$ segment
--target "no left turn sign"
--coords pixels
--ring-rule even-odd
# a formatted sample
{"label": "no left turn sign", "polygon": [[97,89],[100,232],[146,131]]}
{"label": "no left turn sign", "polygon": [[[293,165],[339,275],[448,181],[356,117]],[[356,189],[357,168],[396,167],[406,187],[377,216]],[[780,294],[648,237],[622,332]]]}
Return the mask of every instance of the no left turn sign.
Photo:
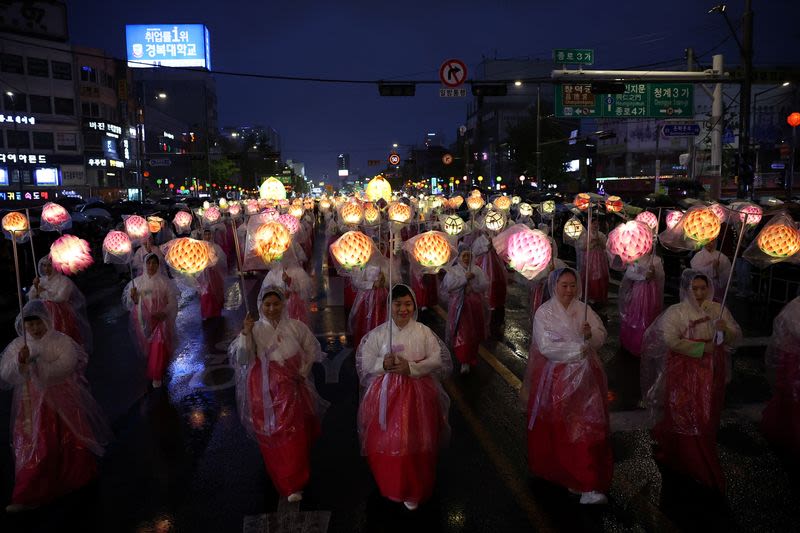
{"label": "no left turn sign", "polygon": [[458,59],[448,59],[441,64],[439,71],[439,78],[443,85],[450,88],[458,87],[463,84],[467,77],[467,68],[464,62]]}

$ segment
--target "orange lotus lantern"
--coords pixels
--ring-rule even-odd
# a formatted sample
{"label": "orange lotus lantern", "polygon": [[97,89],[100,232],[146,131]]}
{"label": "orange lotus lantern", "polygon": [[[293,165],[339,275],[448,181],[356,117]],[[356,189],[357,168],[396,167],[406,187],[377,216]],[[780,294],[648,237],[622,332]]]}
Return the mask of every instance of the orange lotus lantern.
{"label": "orange lotus lantern", "polygon": [[280,258],[290,246],[291,238],[289,231],[285,226],[276,221],[270,221],[259,226],[254,233],[253,239],[254,243],[254,252],[266,263],[270,263],[275,260]]}
{"label": "orange lotus lantern", "polygon": [[531,204],[523,202],[519,204],[518,209],[519,209],[519,213],[521,216],[528,217],[532,216],[533,212],[533,208]]}
{"label": "orange lotus lantern", "polygon": [[483,198],[479,195],[476,196],[472,195],[467,199],[467,205],[469,210],[474,211],[478,211],[484,206],[484,202]]}
{"label": "orange lotus lantern", "polygon": [[586,211],[588,209],[591,202],[591,196],[587,193],[578,193],[575,197],[573,202],[575,207],[582,211]]}
{"label": "orange lotus lantern", "polygon": [[410,206],[401,202],[394,202],[389,205],[387,213],[390,221],[397,223],[406,223],[411,219],[412,211]]}
{"label": "orange lotus lantern", "polygon": [[324,212],[325,212],[330,210],[332,206],[332,202],[328,199],[324,199],[320,201],[319,205],[319,209]]}
{"label": "orange lotus lantern", "polygon": [[564,235],[571,239],[576,240],[580,237],[584,230],[584,228],[580,220],[574,217],[565,223],[564,230]]}
{"label": "orange lotus lantern", "polygon": [[746,225],[753,226],[758,225],[762,219],[763,211],[759,206],[750,203],[746,203],[736,208],[739,213],[739,218],[740,222],[745,223],[746,218]]}
{"label": "orange lotus lantern", "polygon": [[456,210],[460,208],[464,201],[463,197],[459,195],[456,196],[450,199],[450,208],[455,209],[457,209]]}
{"label": "orange lotus lantern", "polygon": [[192,215],[185,211],[180,211],[175,214],[173,220],[173,224],[179,234],[188,233],[190,229],[192,221]]}
{"label": "orange lotus lantern", "polygon": [[620,257],[623,263],[629,264],[639,259],[652,250],[653,242],[653,234],[651,229],[646,223],[634,220],[626,222],[617,226],[609,233],[607,245],[608,251],[612,254]]}
{"label": "orange lotus lantern", "polygon": [[135,244],[143,241],[149,236],[149,230],[147,222],[143,217],[137,215],[133,215],[126,218],[124,222],[125,229],[131,239]]}
{"label": "orange lotus lantern", "polygon": [[476,189],[474,189],[470,192],[470,196],[472,197],[477,196],[481,196],[481,194],[480,190]]}
{"label": "orange lotus lantern", "polygon": [[672,229],[679,223],[683,216],[683,212],[676,210],[671,210],[667,212],[666,219],[666,225],[668,229]]}
{"label": "orange lotus lantern", "polygon": [[511,198],[505,195],[502,195],[494,199],[493,204],[496,209],[501,212],[505,212],[509,210],[512,204]]}
{"label": "orange lotus lantern", "polygon": [[53,268],[65,275],[73,275],[87,268],[94,262],[88,242],[73,235],[66,234],[62,236],[51,245],[50,254]]}
{"label": "orange lotus lantern", "polygon": [[67,227],[71,226],[71,217],[64,207],[55,203],[49,202],[44,205],[42,212],[40,229],[47,231],[59,231]]}
{"label": "orange lotus lantern", "polygon": [[372,240],[364,234],[358,231],[348,231],[333,243],[331,244],[330,249],[333,256],[342,267],[348,270],[365,266],[369,260],[373,252],[373,247]]}
{"label": "orange lotus lantern", "polygon": [[787,117],[787,122],[791,127],[795,128],[800,125],[800,112],[791,112]]}
{"label": "orange lotus lantern", "polygon": [[683,217],[684,233],[688,238],[702,245],[714,240],[719,234],[721,225],[718,217],[709,208],[701,208],[691,210]]}
{"label": "orange lotus lantern", "polygon": [[8,212],[2,219],[2,227],[4,231],[14,235],[18,235],[21,233],[27,232],[29,228],[29,223],[25,214],[18,212]]}
{"label": "orange lotus lantern", "polygon": [[148,228],[151,233],[157,233],[161,230],[164,219],[156,216],[151,216],[147,218]]}
{"label": "orange lotus lantern", "polygon": [[292,215],[288,213],[278,216],[277,222],[281,223],[288,229],[290,234],[294,236],[300,228],[300,224],[297,218]]}
{"label": "orange lotus lantern", "polygon": [[189,275],[197,274],[203,271],[210,263],[209,244],[206,242],[186,237],[182,237],[174,240],[169,243],[168,249],[165,260],[172,269],[178,272]]}
{"label": "orange lotus lantern", "polygon": [[430,231],[421,235],[414,244],[412,253],[415,260],[421,265],[425,267],[440,267],[444,265],[449,261],[451,253],[450,245],[447,240],[441,233]]}
{"label": "orange lotus lantern", "polygon": [[268,177],[261,185],[259,189],[259,198],[265,200],[286,200],[286,189],[281,181],[273,177]]}
{"label": "orange lotus lantern", "polygon": [[128,262],[132,249],[132,244],[130,238],[125,232],[113,230],[106,235],[103,241],[102,247],[106,263],[117,261],[111,261],[108,256],[113,256],[113,258],[122,260],[119,262]]}
{"label": "orange lotus lantern", "polygon": [[361,222],[363,215],[363,210],[359,203],[353,201],[343,205],[340,211],[340,215],[343,222],[348,225],[356,225]]}
{"label": "orange lotus lantern", "polygon": [[380,218],[380,212],[373,204],[369,204],[363,209],[364,220],[369,224],[374,224],[378,222]]}
{"label": "orange lotus lantern", "polygon": [[505,218],[500,212],[496,211],[491,211],[485,215],[484,224],[486,228],[492,231],[498,232],[504,227],[505,223]]}
{"label": "orange lotus lantern", "polygon": [[606,198],[605,203],[606,211],[610,213],[614,213],[621,212],[623,208],[623,203],[620,197],[612,195]]}
{"label": "orange lotus lantern", "polygon": [[506,245],[506,255],[509,266],[529,279],[532,279],[544,269],[551,260],[552,250],[549,238],[543,232],[526,228],[509,236]]}
{"label": "orange lotus lantern", "polygon": [[367,197],[369,201],[376,202],[382,199],[388,203],[391,201],[392,195],[391,187],[388,181],[382,176],[378,175],[368,182],[365,191]]}
{"label": "orange lotus lantern", "polygon": [[652,231],[657,231],[659,222],[658,218],[655,214],[649,211],[642,211],[636,216],[635,220],[643,223],[647,225]]}
{"label": "orange lotus lantern", "polygon": [[800,249],[800,232],[795,228],[787,224],[779,223],[766,226],[759,234],[756,240],[758,247],[766,254],[774,258],[785,258],[795,255]]}
{"label": "orange lotus lantern", "polygon": [[458,215],[452,214],[446,217],[443,224],[443,228],[448,235],[454,236],[458,235],[463,231],[464,227],[464,221]]}

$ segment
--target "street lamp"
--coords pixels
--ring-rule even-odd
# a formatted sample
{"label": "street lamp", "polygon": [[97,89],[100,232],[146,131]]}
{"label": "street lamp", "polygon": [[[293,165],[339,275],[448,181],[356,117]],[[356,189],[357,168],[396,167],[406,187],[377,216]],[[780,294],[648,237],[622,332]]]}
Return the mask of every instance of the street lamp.
{"label": "street lamp", "polygon": [[164,92],[158,92],[156,96],[157,99],[162,100],[167,99],[167,94]]}

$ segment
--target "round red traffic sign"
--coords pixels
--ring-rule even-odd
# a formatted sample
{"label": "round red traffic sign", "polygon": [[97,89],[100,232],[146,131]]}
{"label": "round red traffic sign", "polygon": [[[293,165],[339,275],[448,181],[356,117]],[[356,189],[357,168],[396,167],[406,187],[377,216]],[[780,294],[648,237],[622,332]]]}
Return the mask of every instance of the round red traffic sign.
{"label": "round red traffic sign", "polygon": [[442,156],[442,160],[443,164],[448,165],[450,165],[453,161],[453,157],[451,154],[447,153]]}
{"label": "round red traffic sign", "polygon": [[397,165],[400,163],[401,159],[399,155],[397,154],[391,154],[388,159],[388,162],[392,165]]}
{"label": "round red traffic sign", "polygon": [[467,77],[467,68],[464,62],[458,59],[448,59],[441,64],[439,71],[439,77],[443,85],[450,88],[458,87],[463,84]]}

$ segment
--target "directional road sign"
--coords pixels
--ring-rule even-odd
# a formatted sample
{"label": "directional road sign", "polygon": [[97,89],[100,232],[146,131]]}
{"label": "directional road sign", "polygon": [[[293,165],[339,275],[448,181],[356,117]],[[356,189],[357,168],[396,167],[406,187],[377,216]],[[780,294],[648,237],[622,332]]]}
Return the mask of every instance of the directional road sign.
{"label": "directional road sign", "polygon": [[568,64],[593,65],[594,61],[594,49],[553,49],[553,58],[555,63]]}
{"label": "directional road sign", "polygon": [[555,86],[555,102],[556,116],[562,117],[629,118],[669,118],[692,117],[694,113],[693,102],[694,86],[689,83],[626,83],[624,94],[592,94],[590,83],[565,83]]}
{"label": "directional road sign", "polygon": [[688,123],[684,124],[667,124],[663,126],[662,130],[664,137],[679,137],[696,136],[700,134],[701,128],[699,124]]}
{"label": "directional road sign", "polygon": [[441,64],[439,71],[439,77],[443,85],[448,88],[456,88],[463,84],[467,77],[467,68],[464,62],[458,59],[448,59]]}

